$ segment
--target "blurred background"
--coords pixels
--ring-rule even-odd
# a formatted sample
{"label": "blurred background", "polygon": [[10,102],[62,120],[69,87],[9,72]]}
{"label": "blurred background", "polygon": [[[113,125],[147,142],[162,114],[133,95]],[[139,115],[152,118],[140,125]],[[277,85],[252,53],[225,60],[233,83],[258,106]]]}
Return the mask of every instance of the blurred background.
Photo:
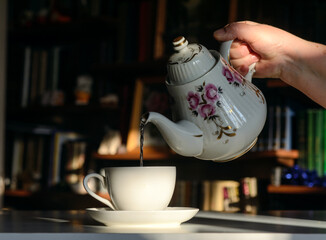
{"label": "blurred background", "polygon": [[[139,165],[139,118],[144,111],[157,111],[169,116],[169,98],[164,84],[166,73],[166,62],[173,51],[171,41],[181,35],[186,37],[190,43],[197,42],[211,49],[219,50],[219,43],[212,38],[214,31],[230,22],[244,20],[249,20],[276,26],[308,40],[326,44],[326,2],[321,0],[303,1],[211,0],[41,0],[11,1],[1,0],[0,51],[0,79],[2,90],[1,125],[3,130],[1,145],[1,199],[3,208],[18,209],[83,209],[102,205],[84,192],[82,178],[89,172],[101,172],[104,167]],[[326,119],[325,110],[318,106],[301,93],[277,79],[254,79],[254,83],[262,90],[268,102],[268,115],[266,124],[254,149],[239,159],[224,164],[178,156],[169,149],[154,126],[148,126],[145,131],[144,165],[177,165],[177,183],[171,206],[193,206],[207,211],[252,212],[272,210],[326,209],[326,144],[325,135]],[[101,195],[109,197],[105,190],[96,182],[91,182],[92,187]]]}

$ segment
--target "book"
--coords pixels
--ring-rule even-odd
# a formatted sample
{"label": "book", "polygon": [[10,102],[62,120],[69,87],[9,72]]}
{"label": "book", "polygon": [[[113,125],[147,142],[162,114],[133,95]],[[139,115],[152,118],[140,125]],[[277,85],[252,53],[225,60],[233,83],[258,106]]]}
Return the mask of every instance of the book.
{"label": "book", "polygon": [[247,213],[256,213],[257,211],[258,203],[257,198],[258,194],[257,179],[254,177],[245,177],[240,180],[241,184],[241,205],[242,211],[246,212]]}
{"label": "book", "polygon": [[269,150],[269,151],[273,150],[274,136],[274,131],[275,127],[274,124],[275,120],[274,115],[274,105],[273,107],[272,105],[268,107],[268,139],[267,150]]}
{"label": "book", "polygon": [[12,161],[11,178],[10,189],[13,190],[17,190],[19,187],[19,178],[23,171],[23,166],[24,148],[25,146],[23,136],[19,134],[17,134],[14,139],[13,150]]}
{"label": "book", "polygon": [[59,79],[59,75],[60,59],[60,52],[61,48],[59,46],[55,46],[53,50],[52,73],[52,79],[51,77],[52,83],[51,88],[51,92],[58,90]]}
{"label": "book", "polygon": [[40,60],[40,53],[37,48],[33,50],[32,59],[32,65],[31,80],[30,95],[29,99],[29,103],[30,105],[34,105],[36,102],[38,90],[39,82],[39,72],[40,64],[39,66]]}
{"label": "book", "polygon": [[307,166],[308,170],[312,171],[315,170],[315,138],[315,110],[313,109],[308,109],[306,114],[307,114],[307,158]]}
{"label": "book", "polygon": [[315,111],[315,121],[314,145],[314,163],[315,169],[319,178],[323,176],[323,156],[324,152],[323,145],[323,138],[324,140],[322,128],[323,128],[323,110],[320,109]]}
{"label": "book", "polygon": [[292,150],[293,148],[292,138],[293,132],[293,119],[295,115],[295,114],[291,107],[286,105],[283,109],[284,119],[284,125],[282,133],[283,134],[282,143],[282,149],[288,150]]}
{"label": "book", "polygon": [[235,181],[231,181],[231,180],[227,181],[213,180],[211,184],[211,193],[210,210],[213,211],[231,211],[238,210],[240,209],[232,208],[231,209],[230,204],[233,203],[239,202],[238,190],[239,186],[239,182]]}
{"label": "book", "polygon": [[211,209],[211,181],[207,180],[205,180],[201,182],[201,207],[200,205],[201,210],[206,211],[210,211]]}
{"label": "book", "polygon": [[42,172],[43,167],[43,163],[44,159],[43,158],[47,151],[45,149],[45,140],[43,136],[38,136],[37,139],[37,145],[35,165],[34,173],[34,177],[35,181],[39,182],[41,186],[41,181],[43,177],[43,170]]}
{"label": "book", "polygon": [[34,188],[35,190],[34,183],[34,172],[36,156],[36,144],[35,137],[33,136],[29,136],[26,140],[25,162],[24,165],[23,173],[24,179],[22,185],[23,190],[33,191]]}
{"label": "book", "polygon": [[200,194],[200,182],[196,180],[192,180],[191,183],[190,188],[191,186],[190,193],[190,200],[189,207],[192,207],[199,208],[200,204],[201,195]]}
{"label": "book", "polygon": [[58,131],[54,134],[53,151],[53,157],[52,170],[51,185],[55,185],[59,183],[60,183],[61,177],[62,166],[61,165],[63,162],[61,158],[62,154],[63,145],[68,141],[80,139],[83,137],[81,135],[75,132],[72,132]]}
{"label": "book", "polygon": [[75,184],[80,181],[83,177],[84,176],[84,172],[83,168],[86,160],[86,150],[87,144],[84,140],[80,140],[78,139],[76,140],[70,140],[66,141],[63,145],[61,160],[62,161],[60,173],[60,181],[65,182],[69,184]]}
{"label": "book", "polygon": [[41,101],[41,100],[46,91],[47,86],[46,85],[47,81],[48,63],[48,51],[44,49],[42,49],[40,55],[40,62],[39,75],[39,79],[38,98],[38,102],[40,105]]}
{"label": "book", "polygon": [[301,168],[306,169],[307,169],[307,141],[307,115],[305,110],[302,110],[298,112],[297,123],[298,143],[298,149],[299,153],[298,164]]}
{"label": "book", "polygon": [[[34,192],[44,187],[48,186],[47,179],[49,175],[49,167],[52,156],[51,157],[52,152],[49,143],[54,131],[55,130],[51,127],[35,124],[29,124],[18,122],[8,122],[6,128],[8,132],[8,138],[12,143],[8,145],[8,149],[12,149],[12,154],[5,157],[11,159],[10,169],[8,166],[8,171],[12,174],[8,176],[12,183],[7,186],[12,190],[23,189]],[[21,181],[23,177],[25,181]]]}
{"label": "book", "polygon": [[30,83],[31,60],[32,50],[30,46],[26,46],[28,47],[25,47],[24,58],[24,62],[23,79],[22,94],[21,107],[27,107],[29,96],[28,98],[29,93]]}
{"label": "book", "polygon": [[281,134],[282,128],[282,119],[281,121],[282,113],[281,107],[280,105],[276,105],[274,111],[275,109],[275,129],[274,127],[275,132],[273,146],[273,150],[279,150],[281,147],[281,138],[282,132]]}
{"label": "book", "polygon": [[188,180],[177,180],[173,197],[171,201],[170,206],[195,207],[199,207],[198,203],[199,203],[198,185],[198,181]]}
{"label": "book", "polygon": [[166,12],[167,4],[166,0],[159,0],[157,1],[156,14],[156,22],[154,40],[154,49],[153,58],[156,59],[162,58],[164,55],[165,49],[164,36],[166,25],[166,18],[167,10]]}

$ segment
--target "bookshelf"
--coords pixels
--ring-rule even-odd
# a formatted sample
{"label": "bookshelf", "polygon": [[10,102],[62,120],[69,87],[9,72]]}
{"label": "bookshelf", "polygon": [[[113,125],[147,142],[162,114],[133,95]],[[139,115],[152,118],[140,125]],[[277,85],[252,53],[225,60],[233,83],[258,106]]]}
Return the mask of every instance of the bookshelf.
{"label": "bookshelf", "polygon": [[[167,0],[115,1],[92,1],[28,1],[24,2],[12,1],[8,3],[8,22],[6,31],[8,35],[8,67],[6,121],[6,164],[5,168],[6,184],[6,203],[16,198],[35,200],[35,196],[58,193],[62,199],[66,192],[74,191],[67,184],[67,175],[70,180],[77,175],[83,176],[90,167],[90,160],[108,129],[120,130],[124,143],[127,137],[133,90],[136,78],[146,76],[165,76],[165,42],[164,37]],[[83,105],[76,104],[75,90],[79,76],[92,77],[90,101]],[[83,164],[79,169],[64,169],[71,151],[78,151],[74,145],[87,144],[77,156]],[[146,154],[153,159],[166,159],[168,155],[160,150],[150,151]],[[81,136],[80,140],[57,140],[67,133]],[[135,153],[129,153],[120,156],[119,160],[128,159]],[[38,166],[38,170],[31,169],[34,164]],[[37,156],[37,160],[31,161],[32,156]],[[47,93],[51,99],[45,97]],[[67,172],[66,176],[61,174]]]}
{"label": "bookshelf", "polygon": [[[10,179],[13,148],[13,142],[17,134],[24,135],[26,140],[32,138],[31,127],[44,126],[60,130],[77,132],[83,135],[87,144],[85,155],[85,164],[81,170],[81,175],[90,169],[96,169],[96,163],[100,162],[103,167],[113,164],[137,164],[139,153],[138,149],[122,154],[112,155],[101,155],[95,152],[107,128],[120,129],[124,144],[127,138],[136,79],[144,77],[161,77],[166,75],[166,62],[173,49],[168,46],[174,37],[184,33],[191,42],[199,42],[209,49],[218,49],[218,44],[212,37],[212,31],[230,21],[246,19],[273,24],[282,28],[281,20],[272,17],[279,15],[286,19],[285,29],[298,33],[303,32],[297,23],[290,23],[288,11],[296,15],[290,3],[262,3],[258,0],[204,1],[199,5],[186,4],[182,1],[158,0],[139,0],[81,1],[84,5],[78,5],[77,1],[66,1],[67,5],[59,6],[45,6],[49,8],[48,18],[44,23],[37,17],[32,20],[19,17],[27,9],[36,12],[44,6],[37,6],[42,1],[25,1],[37,3],[29,5],[15,0],[9,2],[10,13],[8,25],[8,67],[6,121],[8,128],[6,134],[9,140],[6,146],[6,176]],[[233,162],[221,164],[178,156],[169,149],[145,147],[144,158],[152,164],[177,164],[179,171],[180,180],[196,179],[225,180],[231,179],[236,180],[248,176],[266,180],[274,166],[292,167],[300,156],[294,145],[291,149],[261,150],[248,153]],[[57,78],[59,88],[53,90],[64,90],[64,104],[43,104],[39,99],[32,104],[30,100],[31,94],[28,89],[27,102],[22,106],[22,90],[26,51],[30,53],[30,82],[32,78],[34,65],[34,76],[41,76],[42,64],[33,62],[33,56],[47,55],[49,60],[46,68],[51,77],[44,77],[53,85],[53,69],[54,53],[59,51],[61,72]],[[272,92],[267,101],[279,95],[282,99],[292,96],[306,107],[314,105],[288,86],[279,80],[269,80],[262,84],[263,91]],[[87,105],[75,105],[75,91],[77,77],[85,74],[93,78],[91,98]],[[35,194],[39,196],[68,190],[59,184],[55,186],[47,186],[36,193],[19,188],[15,190],[9,188],[6,192],[7,197],[33,198]],[[120,100],[102,104],[100,99],[111,93]],[[151,18],[152,21],[141,20],[143,24],[152,24],[140,26],[139,11],[145,11],[144,18]],[[60,10],[64,18],[56,21],[51,20]],[[48,159],[43,156],[44,168],[52,168]],[[284,186],[270,191],[271,186],[266,185],[268,194],[273,194]],[[271,5],[270,9],[277,8],[278,15],[267,9]],[[298,1],[297,8],[303,5],[305,1]],[[316,40],[317,33],[312,33],[312,40]],[[53,135],[49,135],[45,138],[50,142]],[[304,26],[310,29],[311,22]],[[69,195],[61,194],[68,199]],[[141,30],[146,34],[138,34]]]}

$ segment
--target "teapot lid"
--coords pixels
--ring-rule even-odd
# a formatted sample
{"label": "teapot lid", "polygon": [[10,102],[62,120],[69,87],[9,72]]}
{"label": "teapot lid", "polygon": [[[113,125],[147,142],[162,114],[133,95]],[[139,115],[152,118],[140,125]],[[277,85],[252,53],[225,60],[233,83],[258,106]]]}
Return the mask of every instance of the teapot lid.
{"label": "teapot lid", "polygon": [[174,39],[173,42],[174,50],[176,51],[170,58],[167,65],[168,79],[168,83],[172,85],[179,85],[187,83],[199,78],[209,71],[215,64],[216,60],[209,51],[205,47],[200,44],[193,43],[188,45],[188,41],[182,36],[181,36]]}

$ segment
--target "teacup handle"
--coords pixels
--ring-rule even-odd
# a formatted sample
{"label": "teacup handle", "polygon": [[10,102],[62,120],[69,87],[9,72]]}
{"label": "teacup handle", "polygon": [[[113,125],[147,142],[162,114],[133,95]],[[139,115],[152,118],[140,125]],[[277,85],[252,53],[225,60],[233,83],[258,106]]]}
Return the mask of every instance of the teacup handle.
{"label": "teacup handle", "polygon": [[[220,49],[220,53],[223,58],[231,65],[230,60],[230,49],[232,44],[234,40],[230,40],[228,41],[222,42]],[[244,77],[246,80],[251,82],[253,74],[255,73],[255,67],[256,63],[254,63],[249,66],[249,70],[247,74]]]}
{"label": "teacup handle", "polygon": [[88,194],[89,194],[94,198],[103,203],[113,210],[116,210],[113,203],[107,199],[104,198],[100,196],[91,190],[88,186],[88,182],[90,178],[96,178],[100,180],[100,181],[103,186],[107,185],[105,183],[105,177],[97,173],[91,173],[84,177],[83,183],[84,187]]}

